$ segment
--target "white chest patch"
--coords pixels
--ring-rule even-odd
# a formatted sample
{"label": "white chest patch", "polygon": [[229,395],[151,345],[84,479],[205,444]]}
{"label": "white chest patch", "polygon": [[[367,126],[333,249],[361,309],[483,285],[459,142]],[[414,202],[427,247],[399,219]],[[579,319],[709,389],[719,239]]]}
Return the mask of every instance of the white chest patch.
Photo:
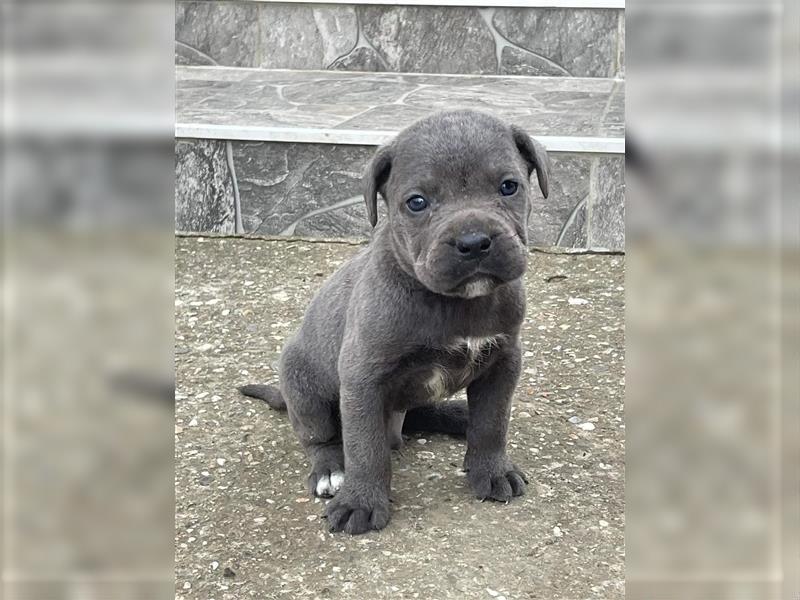
{"label": "white chest patch", "polygon": [[425,385],[434,401],[443,399],[447,395],[448,389],[447,380],[447,376],[443,369],[438,367],[434,367],[430,377],[426,380]]}
{"label": "white chest patch", "polygon": [[455,372],[449,372],[439,366],[434,366],[432,372],[424,384],[431,395],[431,399],[435,401],[443,399],[462,387],[470,379],[475,367],[479,364],[482,354],[491,348],[498,345],[503,336],[474,337],[457,338],[453,344],[445,348],[449,353],[466,355],[467,361],[463,368]]}
{"label": "white chest patch", "polygon": [[473,361],[484,351],[498,345],[500,336],[489,336],[487,337],[468,337],[463,339],[462,343],[466,344],[468,353]]}

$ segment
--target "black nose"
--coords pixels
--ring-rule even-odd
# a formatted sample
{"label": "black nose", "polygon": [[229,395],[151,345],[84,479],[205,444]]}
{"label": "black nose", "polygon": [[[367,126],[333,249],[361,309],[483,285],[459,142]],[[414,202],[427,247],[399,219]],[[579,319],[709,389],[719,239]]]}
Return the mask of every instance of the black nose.
{"label": "black nose", "polygon": [[476,258],[484,256],[489,253],[492,242],[490,237],[483,233],[479,233],[471,232],[460,236],[456,239],[455,244],[456,248],[463,258]]}

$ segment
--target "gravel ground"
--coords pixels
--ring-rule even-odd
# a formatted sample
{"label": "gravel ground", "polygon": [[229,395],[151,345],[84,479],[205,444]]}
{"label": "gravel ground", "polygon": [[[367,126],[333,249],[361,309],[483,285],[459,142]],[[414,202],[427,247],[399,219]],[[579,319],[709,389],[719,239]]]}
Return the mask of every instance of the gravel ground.
{"label": "gravel ground", "polygon": [[506,505],[478,501],[470,495],[461,469],[464,441],[437,435],[415,436],[393,460],[393,517],[386,530],[356,537],[327,532],[321,501],[308,498],[304,488],[309,465],[284,414],[275,412],[259,401],[240,396],[235,387],[243,383],[277,381],[273,365],[284,341],[297,327],[307,303],[322,281],[358,249],[354,244],[214,238],[178,238],[176,253],[176,598],[422,598],[522,598],[624,598],[624,257],[531,253],[527,278],[528,314],[523,330],[526,365],[516,394],[509,438],[509,454],[531,479],[527,495]]}

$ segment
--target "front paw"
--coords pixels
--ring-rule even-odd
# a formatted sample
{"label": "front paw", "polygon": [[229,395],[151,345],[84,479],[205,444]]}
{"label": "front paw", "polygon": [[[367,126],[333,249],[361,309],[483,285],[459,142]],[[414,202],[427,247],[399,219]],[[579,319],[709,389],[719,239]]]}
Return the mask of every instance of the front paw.
{"label": "front paw", "polygon": [[470,459],[465,459],[465,468],[470,486],[478,499],[483,500],[489,499],[501,502],[509,502],[512,497],[521,496],[525,493],[525,488],[528,481],[527,476],[504,456],[496,458]]}
{"label": "front paw", "polygon": [[383,529],[388,523],[390,518],[389,499],[388,494],[375,486],[346,481],[335,497],[327,505],[325,511],[331,533],[343,531],[353,535],[357,535],[373,530]]}

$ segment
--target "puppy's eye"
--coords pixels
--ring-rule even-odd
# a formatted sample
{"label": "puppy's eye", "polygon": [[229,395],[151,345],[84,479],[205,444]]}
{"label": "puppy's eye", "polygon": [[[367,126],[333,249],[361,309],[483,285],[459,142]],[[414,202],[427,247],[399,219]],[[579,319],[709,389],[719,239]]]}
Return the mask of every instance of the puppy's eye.
{"label": "puppy's eye", "polygon": [[515,181],[511,180],[506,180],[501,183],[500,190],[501,195],[506,196],[510,196],[516,193],[518,189],[518,185]]}
{"label": "puppy's eye", "polygon": [[428,201],[424,197],[417,195],[410,197],[406,202],[408,208],[413,212],[420,212],[424,210],[428,207]]}

